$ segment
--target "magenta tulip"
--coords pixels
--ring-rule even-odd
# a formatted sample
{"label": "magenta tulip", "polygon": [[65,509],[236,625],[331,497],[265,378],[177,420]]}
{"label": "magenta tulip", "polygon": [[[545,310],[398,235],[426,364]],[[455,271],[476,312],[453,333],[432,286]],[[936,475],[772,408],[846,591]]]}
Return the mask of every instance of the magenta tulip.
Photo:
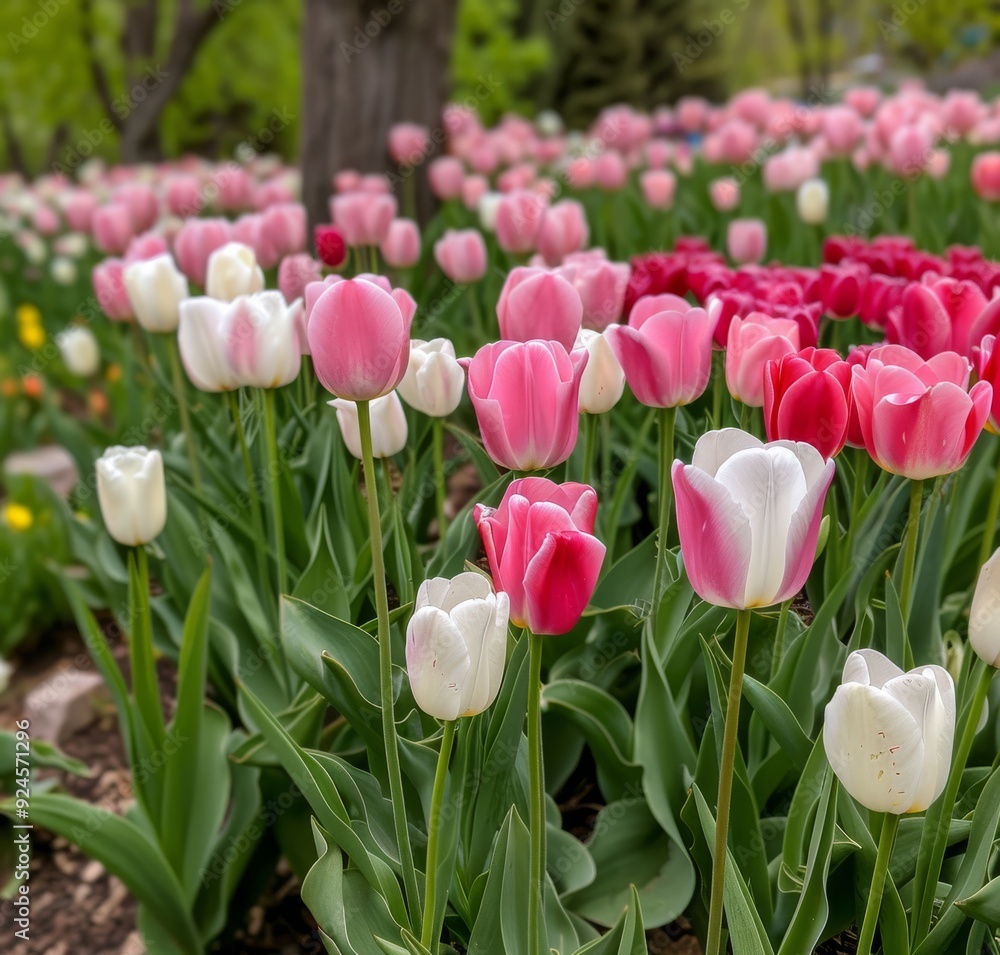
{"label": "magenta tulip", "polygon": [[507,594],[510,601],[510,620],[516,627],[528,627],[534,634],[555,635],[567,633],[576,625],[593,594],[607,548],[592,534],[598,504],[596,492],[587,485],[572,483],[560,485],[543,478],[528,477],[512,482],[497,509],[477,505],[474,513],[489,563],[496,590]]}

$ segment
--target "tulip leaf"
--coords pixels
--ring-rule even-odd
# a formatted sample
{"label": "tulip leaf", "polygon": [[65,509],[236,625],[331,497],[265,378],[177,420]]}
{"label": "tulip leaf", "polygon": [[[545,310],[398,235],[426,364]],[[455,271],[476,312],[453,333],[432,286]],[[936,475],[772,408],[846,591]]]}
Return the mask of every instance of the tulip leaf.
{"label": "tulip leaf", "polygon": [[640,901],[636,888],[632,886],[629,901],[615,926],[605,935],[577,949],[575,955],[646,955],[648,950],[643,927],[643,921]]}
{"label": "tulip leaf", "polygon": [[[125,884],[141,905],[146,907],[165,933],[187,954],[198,955],[204,950],[204,943],[195,926],[181,886],[161,851],[150,835],[133,822],[99,807],[67,795],[51,793],[35,793],[31,799],[30,818],[33,824],[51,831],[77,846],[89,857],[98,861]],[[0,812],[14,816],[14,801],[9,799],[0,803]]]}
{"label": "tulip leaf", "polygon": [[652,592],[656,553],[656,536],[654,532],[614,563],[598,583],[587,611],[587,615],[604,613],[617,609],[631,609],[635,607],[637,594],[644,595]]}
{"label": "tulip leaf", "polygon": [[326,612],[341,619],[347,619],[350,615],[350,598],[345,586],[342,571],[337,558],[337,553],[330,539],[329,523],[325,504],[321,504],[316,526],[317,530],[309,562],[296,584],[292,596],[316,607],[323,606],[327,608]]}
{"label": "tulip leaf", "polygon": [[744,675],[744,693],[747,699],[764,724],[790,758],[796,769],[801,772],[809,757],[812,748],[812,744],[786,703],[771,688],[748,675]]}
{"label": "tulip leaf", "polygon": [[802,872],[806,862],[806,853],[809,840],[809,828],[815,817],[815,808],[819,800],[824,777],[828,768],[821,730],[803,769],[789,806],[782,848],[782,860],[778,878],[778,889],[786,893],[797,892],[803,883]]}
{"label": "tulip leaf", "polygon": [[1000,927],[1000,877],[993,879],[968,898],[955,903],[968,917],[976,919],[984,923],[994,932]]}

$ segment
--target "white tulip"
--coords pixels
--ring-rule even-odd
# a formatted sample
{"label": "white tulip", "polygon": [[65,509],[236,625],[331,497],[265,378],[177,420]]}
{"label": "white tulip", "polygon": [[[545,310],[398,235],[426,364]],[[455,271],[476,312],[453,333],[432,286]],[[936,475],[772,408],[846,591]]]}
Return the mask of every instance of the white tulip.
{"label": "white tulip", "polygon": [[510,601],[506,593],[495,594],[488,579],[479,573],[465,572],[452,579],[435,578],[424,581],[418,591],[406,638],[406,661],[411,690],[418,706],[428,715],[447,721],[480,713],[491,705],[500,690],[505,660]]}
{"label": "white tulip", "polygon": [[70,285],[76,281],[77,277],[77,268],[74,262],[69,258],[64,255],[57,255],[50,263],[49,268],[52,279],[59,285],[64,286]]}
{"label": "white tulip", "polygon": [[562,118],[558,112],[550,109],[541,111],[536,118],[536,127],[541,135],[551,137],[559,135],[564,130],[564,124]]}
{"label": "white tulip", "polygon": [[[369,404],[371,420],[373,457],[378,458],[392,457],[405,447],[408,435],[408,428],[404,409],[397,393],[393,391],[388,394],[371,400]],[[363,457],[362,452],[357,405],[354,401],[338,398],[327,403],[335,408],[342,436],[350,453],[359,461]]]}
{"label": "white tulip", "polygon": [[802,222],[811,225],[817,225],[823,223],[827,217],[829,202],[829,189],[827,184],[824,180],[815,178],[807,180],[801,184],[797,192],[796,199],[798,213]]}
{"label": "white tulip", "polygon": [[56,341],[63,362],[72,374],[85,378],[93,376],[99,370],[101,359],[99,346],[96,338],[89,328],[78,325],[68,327],[57,335]]}
{"label": "white tulip", "polygon": [[481,227],[484,231],[493,233],[495,229],[498,208],[503,197],[502,194],[494,192],[486,192],[480,199],[478,207],[478,214]]}
{"label": "white tulip", "polygon": [[182,362],[190,380],[198,389],[208,392],[223,392],[239,388],[239,381],[229,362],[224,335],[224,322],[229,306],[224,302],[204,296],[182,300],[179,307],[178,345]]}
{"label": "white tulip", "polygon": [[586,349],[589,357],[582,376],[579,397],[579,411],[591,414],[600,414],[608,411],[617,404],[623,394],[625,383],[625,375],[604,334],[591,329],[580,329],[575,346],[576,349]]}
{"label": "white tulip", "polygon": [[465,383],[465,371],[457,361],[453,343],[445,338],[437,338],[428,342],[416,339],[411,340],[409,359],[404,377],[398,385],[399,394],[413,408],[431,417],[444,417],[452,413],[461,401]]}
{"label": "white tulip", "polygon": [[828,760],[844,788],[859,802],[871,811],[901,814],[926,810],[943,791],[950,772],[955,720],[955,695],[952,677],[940,666],[923,666],[905,673],[876,650],[864,649],[851,653],[844,667],[843,680],[825,710],[824,742]]}
{"label": "white tulip", "polygon": [[119,543],[130,546],[137,546],[150,542],[162,531],[166,520],[166,494],[163,462],[159,450],[148,450],[143,446],[132,447],[114,446],[106,450],[96,463],[97,489],[102,516],[109,533]]}
{"label": "white tulip", "polygon": [[988,664],[993,667],[1000,667],[1000,549],[998,549],[981,569],[972,602],[969,623],[969,641],[974,651]]}
{"label": "white tulip", "polygon": [[4,693],[9,685],[11,677],[13,673],[13,667],[4,659],[0,656],[0,694]]}
{"label": "white tulip", "polygon": [[174,331],[178,327],[180,302],[188,296],[188,283],[186,277],[177,268],[172,257],[168,252],[145,260],[133,262],[124,269],[123,275],[126,292],[138,323],[147,331],[155,333],[166,333]]}
{"label": "white tulip", "polygon": [[301,353],[299,332],[295,312],[288,307],[281,292],[271,290],[249,295],[240,295],[227,307],[222,329],[228,360],[240,386],[270,389],[287,385],[296,378],[301,369]]}
{"label": "white tulip", "polygon": [[236,242],[230,242],[212,252],[208,260],[206,274],[206,294],[211,297],[226,301],[232,301],[240,295],[246,295],[262,291],[265,284],[263,272],[257,263],[254,251],[250,246]]}

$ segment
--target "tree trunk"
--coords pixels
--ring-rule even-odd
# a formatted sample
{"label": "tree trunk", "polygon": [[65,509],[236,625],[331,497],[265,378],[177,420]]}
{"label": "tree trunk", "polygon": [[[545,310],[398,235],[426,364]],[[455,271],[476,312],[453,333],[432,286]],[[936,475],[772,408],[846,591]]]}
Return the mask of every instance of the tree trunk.
{"label": "tree trunk", "polygon": [[[391,174],[403,207],[405,195],[415,194],[417,216],[424,222],[434,206],[426,178],[427,156],[414,173],[396,167],[386,154],[386,138],[391,125],[405,120],[422,124],[431,129],[432,153],[445,141],[441,113],[449,92],[449,66],[457,0],[326,0],[305,0],[303,47],[303,111],[301,157],[303,176],[303,198],[311,226],[330,220],[328,200],[332,190],[331,177],[337,170],[352,168],[364,172],[383,172]],[[406,180],[412,175],[415,181],[412,187]]]}

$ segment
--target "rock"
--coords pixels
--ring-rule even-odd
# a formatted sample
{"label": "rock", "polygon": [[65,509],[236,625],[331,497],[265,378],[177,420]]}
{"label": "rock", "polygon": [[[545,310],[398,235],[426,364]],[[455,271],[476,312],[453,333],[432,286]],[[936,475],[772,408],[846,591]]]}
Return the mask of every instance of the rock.
{"label": "rock", "polygon": [[103,874],[105,870],[102,864],[96,860],[90,860],[83,869],[80,875],[81,880],[86,883],[92,883],[97,881]]}
{"label": "rock", "polygon": [[138,931],[133,931],[128,936],[122,946],[119,955],[145,955],[147,950],[141,935]]}
{"label": "rock", "polygon": [[32,689],[26,698],[24,712],[30,723],[30,731],[33,737],[60,744],[77,731],[91,724],[98,714],[98,709],[108,698],[107,691],[101,676],[93,671],[85,671],[74,668],[67,668],[59,671],[47,680]]}
{"label": "rock", "polygon": [[109,881],[109,893],[106,899],[94,910],[91,920],[93,924],[100,925],[106,922],[120,907],[128,897],[129,893],[124,884],[116,878],[112,877]]}
{"label": "rock", "polygon": [[57,445],[49,445],[26,451],[10,453],[3,461],[3,471],[9,475],[31,475],[46,481],[60,496],[67,498],[79,481],[79,473],[75,462],[69,452]]}

